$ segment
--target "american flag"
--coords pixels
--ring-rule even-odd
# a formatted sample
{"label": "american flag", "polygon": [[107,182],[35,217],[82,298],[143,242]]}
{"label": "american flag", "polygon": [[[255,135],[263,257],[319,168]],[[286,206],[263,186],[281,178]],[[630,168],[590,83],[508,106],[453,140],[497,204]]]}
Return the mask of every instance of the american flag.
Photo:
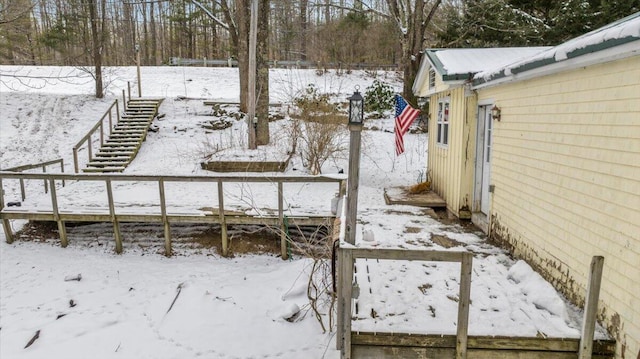
{"label": "american flag", "polygon": [[395,107],[396,111],[395,118],[395,133],[396,155],[398,156],[404,152],[404,142],[403,138],[410,126],[420,113],[420,111],[411,107],[400,95],[396,94],[395,97]]}

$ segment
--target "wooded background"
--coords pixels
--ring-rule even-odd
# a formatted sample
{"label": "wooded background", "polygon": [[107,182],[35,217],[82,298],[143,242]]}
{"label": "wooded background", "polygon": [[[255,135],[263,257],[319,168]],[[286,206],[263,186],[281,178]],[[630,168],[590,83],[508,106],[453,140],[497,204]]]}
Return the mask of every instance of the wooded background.
{"label": "wooded background", "polygon": [[[261,5],[269,7],[268,16],[260,24],[262,30],[268,33],[268,60],[308,60],[313,62],[350,64],[365,63],[385,65],[397,63],[400,70],[406,56],[419,56],[419,50],[428,47],[467,47],[553,45],[640,10],[640,0],[451,0],[445,1],[423,0],[316,0],[279,0],[261,1]],[[27,65],[93,65],[95,47],[91,26],[96,25],[97,39],[105,41],[100,50],[103,65],[133,65],[138,44],[142,65],[166,65],[170,57],[220,59],[237,58],[237,47],[233,38],[243,15],[241,1],[228,0],[212,1],[173,0],[169,1],[99,0],[0,0],[0,63]],[[425,25],[425,33],[418,33],[415,50],[403,53],[402,38],[421,25]],[[419,23],[411,23],[418,11],[423,13]],[[434,9],[432,19],[424,24],[427,15]]]}

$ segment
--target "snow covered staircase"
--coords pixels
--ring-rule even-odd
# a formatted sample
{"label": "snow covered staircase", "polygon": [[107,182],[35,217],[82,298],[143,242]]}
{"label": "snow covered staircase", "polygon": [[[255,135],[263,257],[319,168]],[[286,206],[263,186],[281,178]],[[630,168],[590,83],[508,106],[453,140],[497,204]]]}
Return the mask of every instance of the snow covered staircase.
{"label": "snow covered staircase", "polygon": [[122,172],[131,162],[137,154],[146,136],[153,119],[157,116],[162,99],[139,99],[129,99],[125,107],[124,112],[117,123],[112,130],[108,138],[87,165],[83,171],[96,173],[117,172]]}

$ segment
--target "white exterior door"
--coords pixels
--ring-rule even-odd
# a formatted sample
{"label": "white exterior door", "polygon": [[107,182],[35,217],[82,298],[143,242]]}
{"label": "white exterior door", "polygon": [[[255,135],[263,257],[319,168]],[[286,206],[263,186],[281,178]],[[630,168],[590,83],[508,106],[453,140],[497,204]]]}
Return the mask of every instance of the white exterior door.
{"label": "white exterior door", "polygon": [[490,165],[492,153],[492,130],[491,105],[485,105],[478,108],[478,130],[476,166],[476,188],[475,192],[476,198],[476,203],[479,202],[479,206],[476,208],[486,215],[489,215],[490,207],[490,198],[489,194],[490,178]]}

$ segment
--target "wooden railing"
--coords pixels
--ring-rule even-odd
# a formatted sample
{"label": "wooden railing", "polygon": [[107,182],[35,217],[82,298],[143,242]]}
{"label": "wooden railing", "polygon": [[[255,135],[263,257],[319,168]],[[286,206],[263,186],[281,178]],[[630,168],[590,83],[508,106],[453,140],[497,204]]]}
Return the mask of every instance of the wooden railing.
{"label": "wooden railing", "polygon": [[[413,357],[437,357],[463,359],[470,357],[490,357],[510,359],[523,358],[568,358],[591,359],[596,351],[598,358],[613,357],[616,345],[614,340],[594,340],[599,295],[601,284],[604,258],[600,256],[593,256],[590,269],[587,290],[585,296],[586,300],[580,339],[570,338],[560,338],[468,336],[471,282],[473,252],[364,248],[358,248],[341,241],[338,249],[337,292],[337,323],[336,344],[341,353],[341,359]],[[358,297],[358,293],[354,293],[354,270],[355,260],[365,258],[383,260],[431,261],[446,262],[460,262],[460,282],[458,307],[457,330],[455,336],[438,334],[428,335],[423,334],[385,333],[376,333],[360,331],[356,333],[351,331],[353,299]]]}
{"label": "wooden railing", "polygon": [[[79,173],[79,169],[78,152],[86,142],[87,144],[88,161],[93,161],[93,154],[92,137],[99,129],[100,145],[102,146],[105,140],[104,131],[104,120],[108,118],[108,134],[110,135],[114,127],[120,120],[120,116],[118,100],[115,100],[93,127],[88,132],[73,148],[74,169],[75,173]],[[113,123],[113,110],[115,106],[116,120],[116,124]]]}
{"label": "wooden railing", "polygon": [[393,249],[356,248],[346,243],[341,242],[338,251],[338,274],[337,293],[338,303],[336,344],[344,359],[352,359],[351,329],[353,289],[354,267],[356,259],[365,258],[383,260],[394,260],[454,262],[461,262],[461,268],[456,341],[456,359],[466,359],[468,334],[468,324],[473,253],[469,252],[437,251]]}
{"label": "wooden railing", "polygon": [[[59,163],[61,173],[64,173],[64,161],[61,157],[60,159],[53,160],[34,164],[30,164],[4,169],[1,171],[16,172],[20,172],[27,171],[32,169],[41,168],[43,173],[46,173],[47,166],[50,166]],[[20,177],[19,182],[20,184],[21,198],[23,202],[26,198],[26,192],[24,179]],[[48,182],[44,179],[44,189],[45,193],[48,193]],[[65,185],[65,181],[63,179],[62,183],[63,187]]]}
{"label": "wooden railing", "polygon": [[[133,175],[46,174],[0,172],[0,216],[3,222],[7,242],[11,243],[13,239],[9,219],[24,219],[57,222],[61,244],[64,248],[68,245],[65,222],[113,222],[116,253],[122,253],[122,241],[119,222],[155,222],[164,224],[165,255],[172,255],[170,223],[216,223],[221,225],[222,249],[223,255],[227,255],[229,248],[227,224],[258,224],[277,226],[281,241],[281,251],[283,258],[287,259],[287,238],[285,224],[283,184],[288,183],[338,183],[338,192],[343,191],[343,178],[338,178],[319,176],[284,176],[262,177],[226,176],[222,177],[200,176],[167,176]],[[277,183],[277,216],[252,216],[240,213],[225,213],[224,183]],[[189,214],[172,212],[168,210],[165,193],[166,182],[201,183],[210,183],[217,186],[218,214],[206,215],[202,213]],[[61,213],[58,204],[58,196],[55,189],[56,181],[104,181],[107,197],[104,213],[89,212]],[[4,198],[1,191],[3,179],[16,179],[20,180],[35,179],[47,181],[51,190],[51,211],[42,210],[34,211],[19,209],[4,210]],[[112,182],[157,182],[160,205],[160,213],[118,213],[114,203]],[[287,217],[289,223],[295,225],[318,225],[325,222],[328,216],[320,216],[298,215],[294,213]]]}

